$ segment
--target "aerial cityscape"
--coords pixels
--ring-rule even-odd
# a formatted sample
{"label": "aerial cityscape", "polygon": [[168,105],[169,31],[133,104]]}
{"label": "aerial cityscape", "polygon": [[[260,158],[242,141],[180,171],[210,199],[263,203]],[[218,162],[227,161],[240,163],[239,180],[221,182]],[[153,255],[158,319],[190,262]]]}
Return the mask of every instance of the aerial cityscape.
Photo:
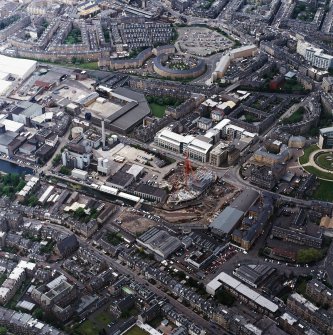
{"label": "aerial cityscape", "polygon": [[0,0],[0,335],[288,335],[333,335],[333,0]]}

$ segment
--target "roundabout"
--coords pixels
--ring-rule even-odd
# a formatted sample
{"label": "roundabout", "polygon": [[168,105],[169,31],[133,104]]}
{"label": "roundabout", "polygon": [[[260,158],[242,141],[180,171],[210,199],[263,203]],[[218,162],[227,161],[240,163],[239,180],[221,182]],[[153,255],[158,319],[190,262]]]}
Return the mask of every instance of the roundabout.
{"label": "roundabout", "polygon": [[299,157],[299,163],[303,170],[317,177],[317,184],[316,189],[313,195],[314,199],[325,201],[333,201],[333,149],[320,149],[316,146],[312,146],[305,149],[303,157]]}
{"label": "roundabout", "polygon": [[333,181],[333,149],[326,149],[312,148],[311,152],[310,152],[307,160],[302,162],[301,157],[300,158],[299,163],[304,170],[315,175],[320,179],[324,180]]}
{"label": "roundabout", "polygon": [[329,171],[333,171],[333,152],[320,152],[316,154],[314,158],[314,162],[315,162],[317,166],[321,168]]}

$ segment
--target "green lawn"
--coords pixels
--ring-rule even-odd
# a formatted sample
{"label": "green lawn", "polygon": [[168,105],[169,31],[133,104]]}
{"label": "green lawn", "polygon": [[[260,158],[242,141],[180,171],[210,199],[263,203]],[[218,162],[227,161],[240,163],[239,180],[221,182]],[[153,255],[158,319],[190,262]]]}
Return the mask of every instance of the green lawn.
{"label": "green lawn", "polygon": [[319,154],[316,158],[316,161],[317,165],[324,169],[332,171],[333,169],[333,153],[321,153],[323,154]]}
{"label": "green lawn", "polygon": [[99,70],[98,62],[88,62],[86,63],[84,62],[80,64],[76,64],[77,67],[87,70]]}
{"label": "green lawn", "polygon": [[283,119],[282,122],[282,124],[291,124],[299,122],[303,119],[303,115],[305,111],[306,110],[302,107],[301,107],[298,109],[292,114],[288,117]]}
{"label": "green lawn", "polygon": [[165,115],[165,111],[167,107],[166,105],[162,105],[152,102],[153,103],[149,103],[149,105],[153,115],[159,118],[161,118]]}
{"label": "green lawn", "polygon": [[70,45],[82,43],[82,39],[81,32],[79,28],[73,28],[69,33],[64,41],[64,44],[66,44]]}
{"label": "green lawn", "polygon": [[299,158],[300,164],[303,164],[301,165],[308,163],[310,154],[315,151],[319,149],[317,145],[313,144],[315,145],[312,145],[304,149],[304,155]]}
{"label": "green lawn", "polygon": [[324,180],[320,180],[319,183],[320,183],[313,195],[314,198],[318,200],[327,201],[333,201],[333,182],[326,181]]}
{"label": "green lawn", "polygon": [[79,333],[83,335],[94,335],[98,334],[99,330],[93,323],[92,321],[88,320],[87,320],[81,324],[78,328]]}
{"label": "green lawn", "polygon": [[308,172],[313,174],[320,178],[331,180],[333,181],[333,173],[325,172],[321,171],[316,168],[312,166],[305,166],[304,169]]}
{"label": "green lawn", "polygon": [[96,323],[97,323],[103,326],[107,326],[110,322],[114,320],[110,314],[108,312],[104,311],[96,315],[94,319]]}
{"label": "green lawn", "polygon": [[148,333],[137,326],[136,325],[133,327],[128,331],[123,335],[147,335]]}
{"label": "green lawn", "polygon": [[77,333],[81,335],[97,335],[103,328],[107,330],[107,325],[112,321],[115,319],[106,311],[101,311],[101,312],[90,317],[90,319],[84,322],[76,327],[75,328],[76,331],[75,334]]}

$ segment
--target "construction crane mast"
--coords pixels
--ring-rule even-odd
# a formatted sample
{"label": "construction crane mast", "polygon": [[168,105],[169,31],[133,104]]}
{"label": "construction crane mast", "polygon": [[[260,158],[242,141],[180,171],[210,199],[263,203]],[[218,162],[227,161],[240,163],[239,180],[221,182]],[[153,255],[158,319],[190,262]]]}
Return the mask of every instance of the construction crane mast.
{"label": "construction crane mast", "polygon": [[193,171],[192,167],[191,162],[188,156],[188,155],[187,151],[185,154],[184,163],[184,168],[185,182],[185,186],[188,187],[188,184],[190,175],[194,176],[193,175]]}

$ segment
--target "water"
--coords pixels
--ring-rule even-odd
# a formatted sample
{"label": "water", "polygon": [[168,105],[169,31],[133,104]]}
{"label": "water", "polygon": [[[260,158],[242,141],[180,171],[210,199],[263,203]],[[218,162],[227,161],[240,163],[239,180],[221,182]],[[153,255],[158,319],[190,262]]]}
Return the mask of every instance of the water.
{"label": "water", "polygon": [[20,174],[22,175],[33,174],[33,169],[26,167],[22,167],[7,161],[5,161],[0,159],[0,170],[1,172],[10,173]]}

